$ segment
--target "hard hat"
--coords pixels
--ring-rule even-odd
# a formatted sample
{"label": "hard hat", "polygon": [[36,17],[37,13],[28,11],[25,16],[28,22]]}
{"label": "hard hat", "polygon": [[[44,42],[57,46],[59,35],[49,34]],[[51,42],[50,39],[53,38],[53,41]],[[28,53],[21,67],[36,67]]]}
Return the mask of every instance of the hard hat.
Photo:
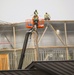
{"label": "hard hat", "polygon": [[47,15],[47,12],[46,13]]}
{"label": "hard hat", "polygon": [[36,9],[35,11],[37,11]]}

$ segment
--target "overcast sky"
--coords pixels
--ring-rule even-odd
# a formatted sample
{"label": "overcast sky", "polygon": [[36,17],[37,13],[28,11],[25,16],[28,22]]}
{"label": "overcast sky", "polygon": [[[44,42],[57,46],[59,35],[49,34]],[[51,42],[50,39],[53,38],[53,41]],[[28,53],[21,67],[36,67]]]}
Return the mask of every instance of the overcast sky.
{"label": "overcast sky", "polygon": [[37,9],[39,13],[39,15],[42,19],[43,17],[45,12],[48,12],[50,15],[52,20],[74,20],[74,0],[0,0],[0,20],[6,21],[9,22],[23,22],[27,19],[32,18],[33,13],[35,9]]}

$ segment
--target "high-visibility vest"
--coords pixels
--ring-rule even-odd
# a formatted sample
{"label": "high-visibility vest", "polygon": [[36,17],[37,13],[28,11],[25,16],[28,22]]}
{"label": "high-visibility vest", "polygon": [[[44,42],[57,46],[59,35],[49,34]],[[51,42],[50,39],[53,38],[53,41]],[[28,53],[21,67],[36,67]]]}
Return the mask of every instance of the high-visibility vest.
{"label": "high-visibility vest", "polygon": [[38,15],[38,12],[34,12],[34,15]]}
{"label": "high-visibility vest", "polygon": [[49,14],[45,14],[44,17],[45,18],[51,18]]}

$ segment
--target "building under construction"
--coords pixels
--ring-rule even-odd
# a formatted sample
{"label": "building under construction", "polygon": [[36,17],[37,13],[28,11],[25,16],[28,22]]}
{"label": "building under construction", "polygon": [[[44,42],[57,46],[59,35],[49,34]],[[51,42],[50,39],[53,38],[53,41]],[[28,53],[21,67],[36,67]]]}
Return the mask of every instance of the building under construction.
{"label": "building under construction", "polygon": [[42,75],[73,75],[74,73],[74,39],[74,20],[52,20],[50,21],[45,21],[44,24],[44,28],[38,28],[37,33],[34,31],[35,32],[30,32],[30,31],[27,27],[26,29],[26,24],[25,22],[17,23],[10,23],[2,21],[0,21],[0,71],[0,75]]}

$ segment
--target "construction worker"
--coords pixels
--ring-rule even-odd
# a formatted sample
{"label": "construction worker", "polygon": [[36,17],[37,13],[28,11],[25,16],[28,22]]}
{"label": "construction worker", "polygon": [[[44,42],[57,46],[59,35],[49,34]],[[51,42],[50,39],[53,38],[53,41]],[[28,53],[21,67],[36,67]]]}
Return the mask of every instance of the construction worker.
{"label": "construction worker", "polygon": [[36,9],[34,12],[34,16],[38,16],[38,11]]}
{"label": "construction worker", "polygon": [[38,28],[38,23],[39,19],[37,10],[36,11],[35,9],[33,18],[34,26],[35,24]]}
{"label": "construction worker", "polygon": [[51,17],[50,16],[47,12],[44,14],[44,20],[50,20]]}

